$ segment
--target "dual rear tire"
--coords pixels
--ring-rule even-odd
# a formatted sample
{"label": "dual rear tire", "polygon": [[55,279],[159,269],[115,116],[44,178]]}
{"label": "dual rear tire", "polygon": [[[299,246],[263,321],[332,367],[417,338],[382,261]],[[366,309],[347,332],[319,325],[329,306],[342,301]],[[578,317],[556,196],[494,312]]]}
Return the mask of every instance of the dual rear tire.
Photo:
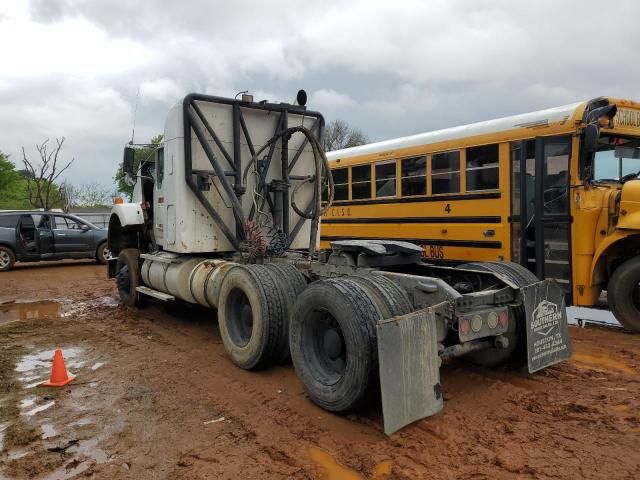
{"label": "dual rear tire", "polygon": [[254,370],[278,363],[290,353],[295,370],[310,398],[319,406],[329,411],[342,412],[354,409],[377,391],[379,385],[376,326],[377,320],[410,313],[412,307],[405,291],[382,275],[321,280],[307,286],[303,276],[291,265],[244,265],[232,268],[225,277],[222,284],[218,309],[219,329],[226,352],[233,363],[243,369]]}

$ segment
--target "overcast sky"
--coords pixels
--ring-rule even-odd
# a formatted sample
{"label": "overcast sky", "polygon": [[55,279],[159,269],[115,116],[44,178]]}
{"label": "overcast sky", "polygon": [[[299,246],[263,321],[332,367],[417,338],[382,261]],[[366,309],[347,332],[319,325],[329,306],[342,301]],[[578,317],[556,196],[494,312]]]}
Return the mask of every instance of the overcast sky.
{"label": "overcast sky", "polygon": [[241,90],[250,90],[258,100],[292,101],[299,87],[309,92],[308,107],[322,112],[328,121],[339,117],[360,128],[374,141],[569,103],[606,94],[640,100],[640,0],[519,2],[510,0],[442,1],[325,1],[101,0],[3,0],[0,4],[0,148],[19,164],[21,144],[35,155],[34,144],[48,138],[66,136],[65,157],[76,159],[66,178],[77,184],[96,181],[109,186],[132,130],[136,100],[140,91],[136,125],[136,141],[143,142],[162,132],[166,111],[188,91],[230,96]]}

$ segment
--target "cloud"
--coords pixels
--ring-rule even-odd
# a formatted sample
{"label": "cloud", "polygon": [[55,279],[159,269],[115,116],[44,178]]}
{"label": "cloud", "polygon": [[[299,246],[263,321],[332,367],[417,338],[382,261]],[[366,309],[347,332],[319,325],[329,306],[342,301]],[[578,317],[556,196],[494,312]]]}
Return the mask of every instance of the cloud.
{"label": "cloud", "polygon": [[594,0],[515,2],[504,0],[446,0],[389,2],[385,0],[339,0],[320,2],[238,0],[233,2],[202,0],[175,2],[164,1],[14,0],[0,5],[0,62],[0,149],[16,157],[20,145],[42,141],[47,136],[66,135],[68,153],[78,159],[68,174],[72,181],[110,183],[124,143],[130,139],[136,102],[140,91],[136,117],[136,140],[146,141],[162,130],[168,107],[187,92],[201,92],[230,97],[247,88],[260,100],[292,101],[300,87],[309,91],[309,108],[323,112],[327,120],[339,117],[362,129],[373,141],[559,105],[604,95],[640,99],[640,64],[636,61],[640,32],[636,25],[640,4],[635,0],[622,0],[607,5],[607,19],[602,16],[602,3]]}

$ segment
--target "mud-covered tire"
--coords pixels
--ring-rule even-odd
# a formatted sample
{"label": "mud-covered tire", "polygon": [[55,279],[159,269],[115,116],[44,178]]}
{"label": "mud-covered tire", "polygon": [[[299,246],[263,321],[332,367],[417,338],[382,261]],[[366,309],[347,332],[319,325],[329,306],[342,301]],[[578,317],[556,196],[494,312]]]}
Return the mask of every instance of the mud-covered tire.
{"label": "mud-covered tire", "polygon": [[107,264],[108,258],[106,258],[110,256],[110,252],[106,241],[103,241],[98,247],[96,251],[96,260],[101,263],[103,264]]}
{"label": "mud-covered tire", "polygon": [[609,306],[617,320],[627,329],[634,332],[640,332],[640,256],[626,261],[615,270],[608,283],[607,297]]}
{"label": "mud-covered tire", "polygon": [[0,246],[0,272],[8,271],[12,269],[15,263],[15,254],[11,248],[4,246]]}
{"label": "mud-covered tire", "polygon": [[140,253],[139,249],[129,248],[121,251],[118,256],[116,268],[116,283],[119,296],[123,304],[132,307],[141,306],[141,295],[136,289],[140,284],[140,278],[139,257]]}
{"label": "mud-covered tire", "polygon": [[239,367],[248,370],[253,370],[267,367],[279,358],[284,344],[285,323],[283,313],[285,309],[283,296],[273,280],[271,272],[261,265],[239,265],[230,269],[224,278],[220,293],[218,309],[218,319],[219,329],[226,352],[233,363]]}
{"label": "mud-covered tire", "polygon": [[284,319],[283,338],[283,343],[281,351],[276,360],[281,363],[285,362],[290,358],[289,339],[289,318],[294,304],[298,297],[307,286],[307,281],[300,271],[294,266],[290,264],[278,264],[274,263],[264,265],[279,289],[284,300],[283,321]]}
{"label": "mud-covered tire", "polygon": [[484,271],[490,271],[505,276],[520,287],[523,287],[538,282],[539,280],[536,275],[521,265],[514,262],[472,262],[457,266],[457,268],[466,268]]}
{"label": "mud-covered tire", "polygon": [[291,315],[290,334],[291,357],[297,374],[311,400],[324,409],[333,412],[345,412],[355,408],[379,387],[376,323],[380,318],[380,312],[365,290],[355,281],[347,279],[327,279],[310,284],[296,301]]}
{"label": "mud-covered tire", "polygon": [[[522,323],[525,311],[521,308],[513,312],[516,314],[516,321],[510,322],[508,330],[501,335],[507,338],[509,344],[507,348],[491,348],[471,353],[466,357],[472,362],[480,366],[492,368],[512,363],[517,366],[523,364],[525,360],[524,331],[525,327]],[[524,267],[513,262],[473,262],[457,266],[457,268],[465,268],[496,273],[505,276],[519,287],[523,287],[539,281],[535,275]]]}
{"label": "mud-covered tire", "polygon": [[379,309],[383,319],[386,319],[410,313],[413,308],[405,290],[388,278],[381,274],[372,274],[365,276],[351,276],[347,278],[357,283],[366,290],[369,295],[374,301]]}

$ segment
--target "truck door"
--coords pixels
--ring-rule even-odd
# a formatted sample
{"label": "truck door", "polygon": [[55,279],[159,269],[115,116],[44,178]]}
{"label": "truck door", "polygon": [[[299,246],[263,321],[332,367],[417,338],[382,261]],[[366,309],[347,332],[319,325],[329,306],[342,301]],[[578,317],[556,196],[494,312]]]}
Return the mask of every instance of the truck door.
{"label": "truck door", "polygon": [[571,151],[571,136],[559,136],[557,137],[539,137],[534,140],[515,142],[511,145],[512,155],[512,259],[525,266],[542,279],[552,278],[558,281],[569,295],[570,291],[571,267],[570,232],[570,179],[569,170]]}

